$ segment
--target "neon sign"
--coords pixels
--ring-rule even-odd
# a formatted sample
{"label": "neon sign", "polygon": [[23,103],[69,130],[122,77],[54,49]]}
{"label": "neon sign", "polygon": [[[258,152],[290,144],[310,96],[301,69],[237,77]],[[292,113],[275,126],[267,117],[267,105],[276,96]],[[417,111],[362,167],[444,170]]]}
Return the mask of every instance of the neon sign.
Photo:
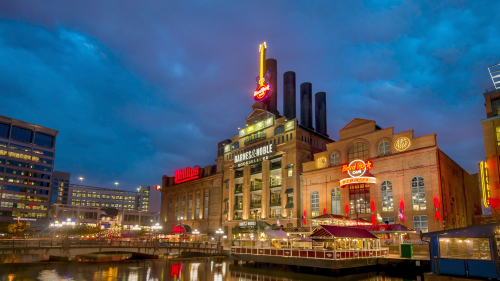
{"label": "neon sign", "polygon": [[239,167],[251,164],[252,163],[261,161],[266,160],[268,159],[267,155],[275,152],[275,150],[274,146],[271,142],[270,144],[242,153],[238,155],[235,155],[234,160],[234,164],[239,163],[238,166]]}
{"label": "neon sign", "polygon": [[185,231],[184,227],[181,225],[176,225],[178,226],[173,226],[173,233],[184,233]]}
{"label": "neon sign", "polygon": [[485,161],[483,161],[479,163],[479,168],[481,185],[482,195],[482,200],[485,207],[489,207],[491,203],[490,200],[491,197],[489,183],[489,178],[487,165]]}
{"label": "neon sign", "polygon": [[366,171],[373,168],[373,163],[369,160],[365,161],[357,159],[352,161],[349,165],[345,164],[342,167],[341,171],[349,174],[350,178],[342,179],[339,183],[342,188],[346,185],[361,183],[376,183],[376,177],[363,177]]}
{"label": "neon sign", "polygon": [[161,190],[161,185],[157,185],[155,186],[156,190]]}
{"label": "neon sign", "polygon": [[373,167],[373,163],[369,160],[366,161],[366,164],[364,161],[360,160],[353,160],[349,165],[345,164],[342,167],[342,172],[346,172],[352,177],[360,177],[365,174],[366,170],[370,169]]}
{"label": "neon sign", "polygon": [[193,168],[187,167],[183,170],[176,170],[175,173],[175,177],[174,181],[176,184],[179,183],[186,182],[191,180],[198,179],[200,176],[200,168],[198,167]]}
{"label": "neon sign", "polygon": [[260,72],[258,76],[256,76],[256,80],[257,84],[256,90],[254,92],[254,100],[257,101],[262,101],[268,97],[271,90],[271,87],[269,83],[268,83],[270,75],[266,70],[266,64],[265,62],[267,46],[265,42],[259,45],[260,59]]}

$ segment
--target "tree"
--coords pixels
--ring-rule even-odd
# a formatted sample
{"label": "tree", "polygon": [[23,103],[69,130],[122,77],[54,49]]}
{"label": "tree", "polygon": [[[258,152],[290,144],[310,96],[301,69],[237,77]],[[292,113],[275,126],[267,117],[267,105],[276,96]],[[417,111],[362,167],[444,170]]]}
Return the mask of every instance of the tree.
{"label": "tree", "polygon": [[78,225],[68,231],[68,234],[71,235],[92,235],[100,233],[102,231],[99,227],[86,224],[81,224],[83,225]]}
{"label": "tree", "polygon": [[10,224],[7,229],[8,233],[17,235],[18,236],[19,236],[30,227],[23,223],[13,223],[15,224]]}

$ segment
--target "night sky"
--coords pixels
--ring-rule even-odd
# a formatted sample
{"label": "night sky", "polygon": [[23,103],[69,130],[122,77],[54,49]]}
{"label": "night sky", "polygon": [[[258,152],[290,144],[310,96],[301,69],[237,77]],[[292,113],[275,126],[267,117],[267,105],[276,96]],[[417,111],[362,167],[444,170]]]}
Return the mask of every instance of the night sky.
{"label": "night sky", "polygon": [[470,173],[477,173],[477,163],[485,157],[480,119],[485,118],[483,92],[493,85],[486,67],[500,62],[500,1],[431,1],[421,2],[388,0],[356,1],[123,1],[0,1],[0,114],[59,130],[56,151],[55,170],[71,172],[73,184],[84,176],[84,184],[112,188],[116,180],[121,188],[133,190],[139,185],[159,184],[163,174],[173,176],[175,169],[198,165],[203,166],[215,163],[217,142],[235,135],[251,110],[259,59],[258,45],[265,40],[268,46],[267,56],[278,60],[278,109],[282,112],[282,74],[290,70],[297,72],[297,88],[301,82],[312,82],[314,92],[323,91],[327,93],[328,134],[338,141],[338,130],[355,117],[375,120],[382,128],[394,126],[396,132],[414,129],[416,136],[437,132],[439,147]]}

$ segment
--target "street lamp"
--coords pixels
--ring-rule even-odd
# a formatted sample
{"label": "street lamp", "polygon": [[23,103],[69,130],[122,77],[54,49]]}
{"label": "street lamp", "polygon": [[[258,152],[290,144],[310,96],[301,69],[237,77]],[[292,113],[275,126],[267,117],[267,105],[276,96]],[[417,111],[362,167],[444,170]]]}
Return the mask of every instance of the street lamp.
{"label": "street lamp", "polygon": [[225,232],[221,230],[223,229],[219,228],[220,229],[216,231],[216,234],[219,234],[219,243],[220,241],[221,235]]}
{"label": "street lamp", "polygon": [[120,183],[116,182],[115,183],[116,188],[117,186],[117,185]]}
{"label": "street lamp", "polygon": [[83,177],[79,177],[79,180],[81,181],[81,185],[82,183],[84,178]]}
{"label": "street lamp", "polygon": [[156,229],[162,229],[162,226],[159,225],[159,223],[156,223],[153,227],[152,225],[153,232],[154,230],[154,236],[156,233]]}
{"label": "street lamp", "polygon": [[195,235],[195,240],[197,240],[196,237],[197,239],[197,235],[199,235],[199,230],[198,232],[196,228],[195,230],[191,233]]}

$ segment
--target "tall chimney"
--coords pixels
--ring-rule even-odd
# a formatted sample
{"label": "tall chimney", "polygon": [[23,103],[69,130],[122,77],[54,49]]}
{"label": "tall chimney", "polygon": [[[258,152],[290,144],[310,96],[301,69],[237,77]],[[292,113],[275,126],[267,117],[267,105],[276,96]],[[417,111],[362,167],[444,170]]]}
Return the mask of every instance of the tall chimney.
{"label": "tall chimney", "polygon": [[324,92],[319,92],[315,94],[315,128],[316,132],[320,133],[320,134],[328,136],[327,133],[327,124],[326,115],[327,117],[326,108],[326,93]]}
{"label": "tall chimney", "polygon": [[278,76],[277,67],[277,60],[272,58],[266,60],[266,68],[270,75],[269,81],[268,81],[271,86],[271,91],[269,99],[267,100],[268,110],[273,113],[279,115],[279,113],[277,109],[277,99],[278,91],[277,74]]}
{"label": "tall chimney", "polygon": [[301,111],[301,117],[300,124],[304,126],[309,128],[314,129],[312,126],[312,84],[308,82],[305,82],[300,85],[300,89]]}
{"label": "tall chimney", "polygon": [[288,119],[296,119],[296,74],[292,71],[288,71],[283,74],[283,106],[284,116]]}

